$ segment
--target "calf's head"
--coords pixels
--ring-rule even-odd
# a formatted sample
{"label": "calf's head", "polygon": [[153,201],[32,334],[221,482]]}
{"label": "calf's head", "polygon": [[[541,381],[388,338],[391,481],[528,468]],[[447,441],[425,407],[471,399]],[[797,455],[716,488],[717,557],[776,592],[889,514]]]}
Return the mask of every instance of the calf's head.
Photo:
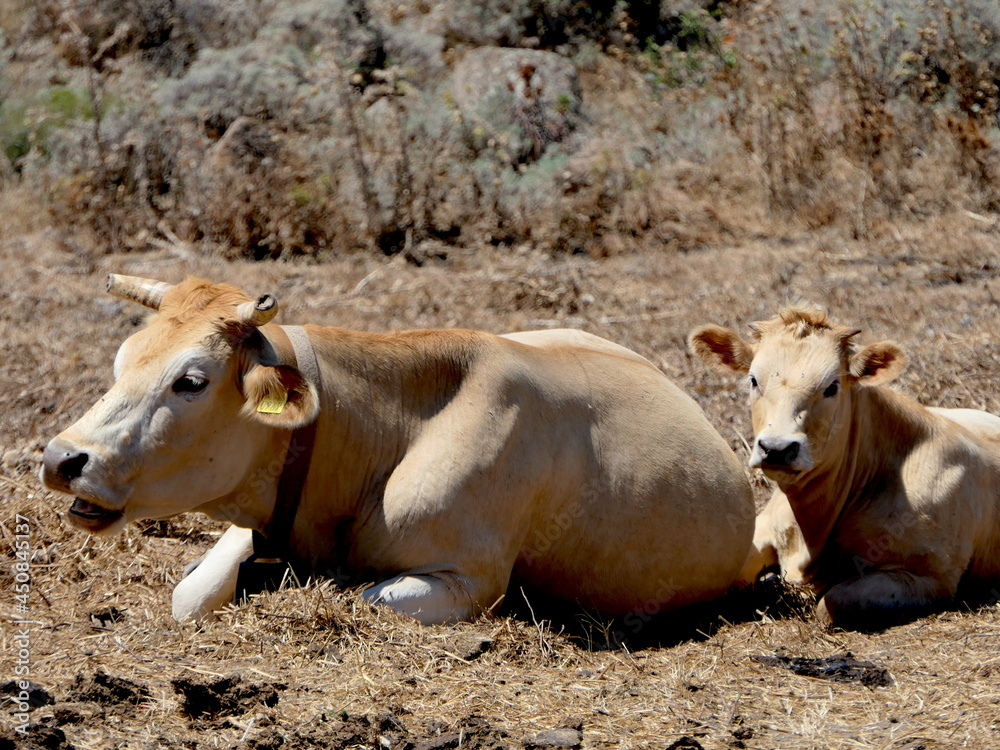
{"label": "calf's head", "polygon": [[266,335],[278,306],[269,294],[254,301],[235,287],[192,278],[175,285],[112,274],[107,291],[158,311],[148,324],[121,344],[114,363],[115,384],[84,416],[47,444],[40,476],[49,488],[77,496],[68,514],[74,525],[95,533],[113,533],[134,520],[169,517],[226,496],[241,486],[282,432],[315,420],[320,406],[315,386],[299,372],[281,334]]}
{"label": "calf's head", "polygon": [[693,331],[688,340],[693,353],[715,369],[746,373],[752,408],[752,419],[755,438],[750,463],[780,484],[792,482],[809,471],[835,464],[843,452],[852,414],[851,406],[855,388],[885,383],[896,377],[905,367],[905,355],[894,342],[881,342],[858,348],[852,341],[861,329],[832,325],[822,311],[791,308],[782,311],[777,318],[751,324],[752,340],[747,342],[731,329],[707,325]]}

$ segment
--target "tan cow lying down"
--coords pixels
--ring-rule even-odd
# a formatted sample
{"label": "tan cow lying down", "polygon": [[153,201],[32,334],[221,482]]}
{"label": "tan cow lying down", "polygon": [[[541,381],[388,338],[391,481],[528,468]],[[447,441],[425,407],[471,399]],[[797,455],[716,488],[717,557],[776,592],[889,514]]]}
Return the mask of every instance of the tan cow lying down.
{"label": "tan cow lying down", "polygon": [[673,608],[719,596],[732,584],[753,538],[753,504],[745,471],[694,403],[643,357],[598,337],[572,330],[496,335],[462,330],[369,334],[333,328],[274,325],[275,301],[267,294],[255,303],[235,287],[191,278],[177,286],[113,275],[108,289],[160,311],[147,326],[124,342],[115,361],[115,385],[81,419],[49,443],[44,455],[43,478],[48,487],[78,496],[68,515],[77,526],[95,533],[119,531],[127,522],[197,510],[235,524],[174,591],[175,617],[200,617],[232,599],[239,562],[251,555],[250,529],[268,530],[292,431],[316,420],[315,447],[288,544],[291,559],[309,573],[325,574],[343,567],[376,582],[364,595],[429,623],[469,618],[501,601],[512,577],[559,599],[575,601],[609,614]]}
{"label": "tan cow lying down", "polygon": [[910,618],[953,598],[961,579],[1000,579],[1000,418],[977,410],[926,408],[883,385],[903,371],[906,357],[896,344],[884,341],[859,348],[852,340],[861,330],[833,325],[820,311],[789,309],[773,320],[751,324],[754,342],[743,341],[734,331],[712,325],[699,328],[689,336],[693,352],[714,368],[749,373],[755,442],[750,462],[778,485],[756,523],[754,545],[740,578],[752,582],[764,569],[777,563],[789,581],[807,583],[822,597],[817,610],[822,619],[848,627],[875,627]]}

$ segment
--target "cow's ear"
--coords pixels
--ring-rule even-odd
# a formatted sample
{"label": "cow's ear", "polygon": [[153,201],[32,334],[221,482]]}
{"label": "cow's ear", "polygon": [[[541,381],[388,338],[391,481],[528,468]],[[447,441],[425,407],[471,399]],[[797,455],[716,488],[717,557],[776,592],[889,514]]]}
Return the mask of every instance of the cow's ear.
{"label": "cow's ear", "polygon": [[907,363],[907,357],[901,348],[893,342],[884,341],[868,345],[851,357],[849,365],[850,375],[863,385],[875,385],[888,382],[894,379],[904,370]]}
{"label": "cow's ear", "polygon": [[295,429],[311,423],[317,418],[319,411],[319,399],[315,387],[296,368],[285,366],[272,366],[259,364],[250,368],[243,378],[243,391],[246,401],[243,410],[246,416],[277,428]]}
{"label": "cow's ear", "polygon": [[753,347],[732,330],[718,326],[708,325],[699,328],[692,332],[688,340],[689,346],[693,354],[716,370],[726,371],[748,372],[753,359]]}

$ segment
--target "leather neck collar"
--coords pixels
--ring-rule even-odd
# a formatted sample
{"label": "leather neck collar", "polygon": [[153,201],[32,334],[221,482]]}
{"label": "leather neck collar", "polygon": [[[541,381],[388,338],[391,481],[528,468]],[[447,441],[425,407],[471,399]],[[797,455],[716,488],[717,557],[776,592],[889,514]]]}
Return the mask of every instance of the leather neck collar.
{"label": "leather neck collar", "polygon": [[[318,421],[318,417],[313,422],[292,431],[279,482],[272,516],[262,531],[253,533],[254,553],[257,559],[287,559],[291,550],[289,544],[292,530],[311,462]],[[287,326],[267,325],[258,329],[271,349],[265,356],[273,355],[276,365],[296,367],[305,378],[312,382],[319,392],[320,384],[320,371],[315,352],[307,334],[301,326]]]}

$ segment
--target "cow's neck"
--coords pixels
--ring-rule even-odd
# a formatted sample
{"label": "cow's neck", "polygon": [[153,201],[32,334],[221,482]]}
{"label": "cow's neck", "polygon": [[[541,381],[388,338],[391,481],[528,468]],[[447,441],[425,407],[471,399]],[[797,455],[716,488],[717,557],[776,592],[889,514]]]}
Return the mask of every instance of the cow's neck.
{"label": "cow's neck", "polygon": [[[332,539],[328,534],[342,533],[345,523],[360,522],[377,513],[387,481],[426,421],[443,408],[459,390],[478,344],[476,335],[463,332],[418,332],[394,334],[369,334],[336,329],[308,329],[322,370],[321,409],[314,458],[299,513],[320,529],[310,537]],[[312,550],[312,563],[330,563],[319,559],[327,550]]]}
{"label": "cow's neck", "polygon": [[248,443],[260,445],[258,453],[252,460],[243,481],[230,493],[195,508],[218,520],[226,521],[245,528],[263,529],[273,513],[274,502],[283,464],[279,457],[286,457],[289,444],[289,433],[268,428],[262,429],[254,425],[247,425],[243,429],[260,430],[263,434],[259,443],[247,439]]}
{"label": "cow's neck", "polygon": [[901,465],[903,452],[916,441],[927,428],[919,406],[903,396],[885,387],[857,387],[852,391],[849,409],[850,426],[842,434],[838,447],[824,466],[808,473],[794,482],[779,486],[787,497],[811,556],[815,560],[825,547],[838,521],[858,505],[866,503],[875,495],[896,482],[892,474]]}

